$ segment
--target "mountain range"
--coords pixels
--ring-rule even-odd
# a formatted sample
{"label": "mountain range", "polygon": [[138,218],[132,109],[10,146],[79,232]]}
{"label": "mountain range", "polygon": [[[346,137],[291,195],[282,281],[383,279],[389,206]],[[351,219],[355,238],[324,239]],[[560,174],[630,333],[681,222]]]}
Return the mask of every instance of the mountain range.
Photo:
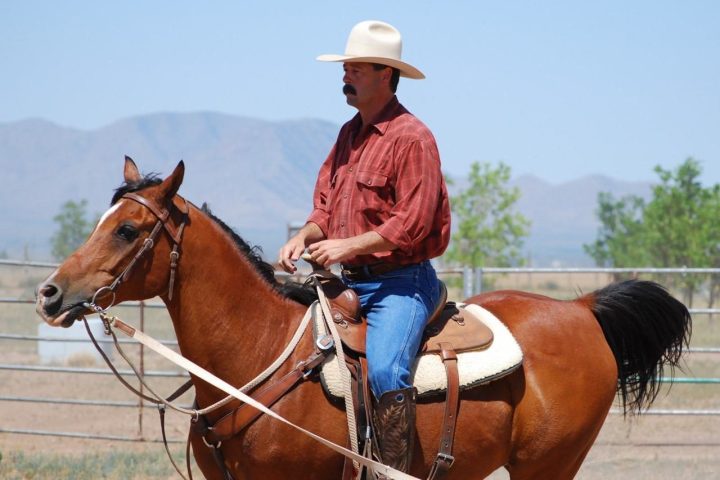
{"label": "mountain range", "polygon": [[[273,122],[209,112],[161,113],[127,118],[95,130],[81,130],[60,126],[39,118],[0,124],[0,168],[2,183],[0,190],[0,252],[12,258],[50,259],[50,238],[57,227],[53,220],[65,201],[87,199],[91,217],[101,213],[107,208],[113,190],[121,184],[124,155],[132,156],[142,172],[168,174],[181,159],[185,160],[186,172],[181,194],[198,205],[206,201],[215,214],[233,227],[250,243],[261,246],[271,260],[287,236],[288,224],[304,221],[309,210],[316,173],[335,139],[339,125],[314,119]],[[591,260],[582,252],[582,244],[593,242],[599,225],[595,215],[598,191],[608,191],[617,197],[629,194],[648,196],[650,189],[649,183],[623,181],[597,174],[554,185],[538,177],[521,175],[510,181],[523,192],[516,209],[532,221],[531,233],[525,244],[528,258],[534,266],[568,265],[577,266],[591,265]]]}

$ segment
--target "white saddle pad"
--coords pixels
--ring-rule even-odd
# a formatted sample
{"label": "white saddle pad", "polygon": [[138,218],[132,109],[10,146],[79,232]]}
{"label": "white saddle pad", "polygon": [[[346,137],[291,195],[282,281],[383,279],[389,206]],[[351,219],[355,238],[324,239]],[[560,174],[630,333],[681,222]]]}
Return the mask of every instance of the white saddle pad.
{"label": "white saddle pad", "polygon": [[[458,369],[461,390],[490,382],[509,374],[521,365],[523,357],[520,347],[508,328],[492,313],[477,305],[459,303],[457,308],[462,308],[479,317],[493,331],[494,339],[490,347],[484,350],[458,353]],[[445,368],[439,354],[424,354],[417,357],[413,369],[413,383],[420,396],[442,392],[447,389],[447,380]],[[338,362],[335,354],[331,354],[323,364],[321,370],[321,380],[328,393],[339,398],[343,398],[343,388]],[[315,315],[315,331],[323,330],[321,315]]]}

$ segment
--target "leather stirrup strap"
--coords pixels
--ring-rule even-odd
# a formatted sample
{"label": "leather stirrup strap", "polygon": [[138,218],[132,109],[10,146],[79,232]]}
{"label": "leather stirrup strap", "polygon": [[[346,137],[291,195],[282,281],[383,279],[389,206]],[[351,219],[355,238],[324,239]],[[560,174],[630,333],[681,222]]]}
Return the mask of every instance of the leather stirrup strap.
{"label": "leather stirrup strap", "polygon": [[[363,381],[365,373],[361,364],[363,357],[358,360],[350,357],[345,357],[346,364],[351,374],[351,393],[353,396],[353,404],[355,411],[355,417],[358,424],[358,430],[362,430],[365,426],[367,421],[365,417],[365,402],[368,400],[364,397],[363,390]],[[357,480],[362,478],[362,472],[365,467],[356,465],[352,459],[346,457],[343,465],[342,480]],[[366,454],[367,448],[363,452],[363,456],[370,458],[372,457]],[[349,437],[348,439],[348,448],[352,448]],[[365,439],[360,439],[361,443]]]}
{"label": "leather stirrup strap", "polygon": [[364,398],[364,412],[366,420],[365,445],[366,456],[371,457],[374,446],[374,432],[372,432],[372,419],[374,398],[370,388],[368,370],[367,357],[360,357],[360,361],[362,376],[362,382],[361,386]]}
{"label": "leather stirrup strap", "polygon": [[447,387],[445,410],[441,435],[441,440],[438,454],[432,466],[427,480],[439,479],[445,476],[453,464],[455,459],[452,455],[452,449],[459,405],[459,376],[457,364],[457,355],[451,343],[440,343],[442,359],[446,369],[448,388]]}

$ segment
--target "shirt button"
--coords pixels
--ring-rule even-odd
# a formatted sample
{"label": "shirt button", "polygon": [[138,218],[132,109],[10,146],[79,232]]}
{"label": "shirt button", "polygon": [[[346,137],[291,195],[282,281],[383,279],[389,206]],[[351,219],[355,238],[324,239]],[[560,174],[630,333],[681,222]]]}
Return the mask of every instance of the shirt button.
{"label": "shirt button", "polygon": [[345,226],[345,223],[343,222],[341,222],[340,226],[343,227]]}
{"label": "shirt button", "polygon": [[347,199],[348,198],[348,194],[344,194],[343,197],[343,199]]}
{"label": "shirt button", "polygon": [[353,171],[353,167],[349,167],[348,169],[351,173]]}

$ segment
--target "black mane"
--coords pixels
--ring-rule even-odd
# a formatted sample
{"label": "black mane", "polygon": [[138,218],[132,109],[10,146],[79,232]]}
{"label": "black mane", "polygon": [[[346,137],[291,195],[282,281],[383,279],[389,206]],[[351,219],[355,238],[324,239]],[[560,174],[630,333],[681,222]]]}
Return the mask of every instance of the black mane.
{"label": "black mane", "polygon": [[121,186],[116,189],[111,201],[110,206],[114,205],[121,197],[127,193],[134,192],[153,186],[160,184],[162,181],[157,173],[149,173],[137,182],[124,182]]}
{"label": "black mane", "polygon": [[[317,294],[312,288],[296,282],[288,281],[281,283],[276,280],[273,266],[261,258],[262,249],[258,246],[252,246],[245,241],[231,228],[211,212],[204,203],[200,210],[218,225],[233,241],[238,249],[246,258],[263,279],[269,283],[275,291],[287,298],[307,306],[317,299]],[[149,173],[137,182],[125,182],[116,189],[111,201],[111,206],[115,204],[124,194],[139,191],[158,184],[162,182],[157,173]]]}
{"label": "black mane", "polygon": [[275,277],[275,271],[273,266],[262,259],[262,248],[259,246],[252,246],[244,240],[230,227],[212,213],[205,202],[202,206],[201,211],[214,221],[223,231],[229,235],[239,249],[255,269],[276,291],[285,297],[293,300],[307,306],[317,299],[317,295],[312,288],[296,282],[288,281],[280,284]]}

